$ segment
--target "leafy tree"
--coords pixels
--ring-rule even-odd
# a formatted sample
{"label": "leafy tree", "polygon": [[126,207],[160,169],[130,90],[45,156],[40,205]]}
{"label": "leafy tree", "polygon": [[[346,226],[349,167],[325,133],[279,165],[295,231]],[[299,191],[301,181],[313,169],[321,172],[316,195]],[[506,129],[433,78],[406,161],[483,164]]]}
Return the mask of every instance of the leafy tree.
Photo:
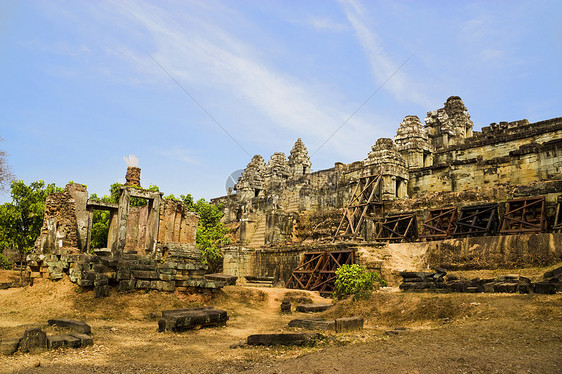
{"label": "leafy tree", "polygon": [[179,196],[189,210],[199,214],[200,218],[197,230],[197,236],[196,240],[198,248],[201,250],[204,262],[215,261],[223,257],[220,248],[231,243],[226,235],[229,229],[220,221],[223,215],[221,206],[216,206],[209,203],[204,199],[200,199],[195,203],[191,194]]}
{"label": "leafy tree", "polygon": [[48,194],[62,191],[62,189],[57,187],[53,184],[46,185],[42,180],[33,182],[28,186],[21,180],[11,182],[11,192],[12,202],[0,205],[0,248],[15,248],[22,256],[31,250],[40,232],[43,222],[45,203],[46,198]]}
{"label": "leafy tree", "polygon": [[353,295],[354,300],[365,298],[368,298],[373,290],[377,288],[381,285],[386,285],[386,283],[377,272],[371,272],[356,264],[350,265],[344,264],[336,270],[335,290],[333,294],[334,298],[340,299],[350,295]]}

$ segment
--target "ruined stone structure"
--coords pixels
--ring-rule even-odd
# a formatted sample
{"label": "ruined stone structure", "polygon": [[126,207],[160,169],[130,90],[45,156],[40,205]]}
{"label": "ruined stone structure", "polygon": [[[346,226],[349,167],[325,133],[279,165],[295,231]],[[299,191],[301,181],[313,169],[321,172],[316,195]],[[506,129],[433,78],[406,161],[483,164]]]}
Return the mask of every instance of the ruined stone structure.
{"label": "ruined stone structure", "polygon": [[[207,267],[201,260],[201,254],[196,245],[196,233],[199,216],[187,210],[183,202],[162,198],[163,193],[140,188],[140,168],[128,167],[126,177],[127,183],[120,187],[119,203],[115,204],[89,199],[86,186],[76,183],[68,184],[63,192],[53,193],[47,197],[43,228],[33,251],[28,257],[28,271],[31,278],[41,277],[60,280],[67,273],[71,280],[81,286],[95,288],[97,297],[107,295],[110,285],[118,286],[120,290],[141,289],[154,289],[166,291],[184,290],[188,287],[217,288],[223,286],[224,282],[205,278]],[[91,238],[94,210],[105,210],[110,212],[107,248],[91,248]],[[133,198],[145,200],[145,206],[130,206]]]}
{"label": "ruined stone structure", "polygon": [[[286,282],[285,272],[260,263],[276,263],[284,269],[296,267],[295,258],[304,252],[298,248],[330,245],[334,238],[363,240],[363,246],[376,241],[388,216],[409,213],[413,231],[402,239],[424,248],[430,258],[435,259],[437,254],[430,255],[431,248],[439,248],[439,256],[453,262],[463,256],[469,260],[471,250],[481,251],[479,255],[488,255],[499,260],[476,266],[503,266],[508,260],[505,254],[512,253],[504,246],[515,241],[498,235],[501,227],[506,233],[517,234],[517,243],[522,252],[516,256],[517,265],[540,264],[533,259],[533,250],[545,254],[543,261],[551,262],[562,259],[562,237],[550,228],[560,226],[560,222],[554,222],[558,196],[562,193],[562,117],[533,123],[526,120],[494,123],[475,132],[467,108],[458,96],[448,98],[443,108],[428,112],[423,125],[418,116],[408,115],[400,124],[394,139],[378,139],[364,160],[346,164],[336,162],[333,168],[311,172],[311,163],[303,142],[298,138],[287,160],[283,153],[275,153],[266,166],[262,156],[256,155],[247,166],[235,187],[236,194],[213,199],[212,203],[224,205],[224,219],[238,239],[238,244],[225,252],[225,273],[237,275],[275,276]],[[425,222],[431,209],[454,206],[455,210],[487,203],[498,203],[495,217],[498,221],[485,238],[462,237],[452,240],[448,230],[437,246],[417,238],[427,229]],[[543,203],[543,210],[534,211],[516,208],[507,211],[513,199],[539,197]],[[502,228],[505,214],[511,214],[511,226]],[[529,225],[514,229],[516,223],[521,219]],[[538,229],[528,229],[539,219],[542,223]],[[357,223],[357,232],[345,229]],[[279,265],[280,259],[287,259],[288,263]],[[364,212],[357,206],[370,206]],[[514,217],[522,210],[525,217]],[[288,252],[283,256],[285,246]]]}

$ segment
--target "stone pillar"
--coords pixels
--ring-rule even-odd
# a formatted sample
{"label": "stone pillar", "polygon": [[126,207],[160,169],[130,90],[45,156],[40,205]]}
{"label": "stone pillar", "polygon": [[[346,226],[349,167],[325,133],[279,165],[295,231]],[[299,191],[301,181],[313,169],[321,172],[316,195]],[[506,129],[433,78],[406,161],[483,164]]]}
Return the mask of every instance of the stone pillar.
{"label": "stone pillar", "polygon": [[127,169],[127,172],[125,177],[126,181],[125,186],[136,186],[140,187],[140,175],[141,169],[138,167],[129,166]]}

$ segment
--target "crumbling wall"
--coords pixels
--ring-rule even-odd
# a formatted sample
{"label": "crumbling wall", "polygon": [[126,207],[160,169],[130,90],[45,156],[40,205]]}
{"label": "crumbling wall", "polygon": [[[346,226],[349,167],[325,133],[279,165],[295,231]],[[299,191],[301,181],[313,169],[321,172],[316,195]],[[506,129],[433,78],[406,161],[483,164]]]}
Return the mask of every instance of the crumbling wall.
{"label": "crumbling wall", "polygon": [[168,199],[164,201],[163,207],[160,212],[158,237],[158,241],[162,243],[171,243],[192,244],[196,244],[196,234],[199,217],[196,213],[188,211],[184,204],[182,202]]}
{"label": "crumbling wall", "polygon": [[75,201],[67,190],[63,192],[52,193],[48,196],[45,203],[45,209],[43,225],[35,246],[38,253],[47,254],[62,250],[64,248],[78,248],[78,228],[76,216]]}

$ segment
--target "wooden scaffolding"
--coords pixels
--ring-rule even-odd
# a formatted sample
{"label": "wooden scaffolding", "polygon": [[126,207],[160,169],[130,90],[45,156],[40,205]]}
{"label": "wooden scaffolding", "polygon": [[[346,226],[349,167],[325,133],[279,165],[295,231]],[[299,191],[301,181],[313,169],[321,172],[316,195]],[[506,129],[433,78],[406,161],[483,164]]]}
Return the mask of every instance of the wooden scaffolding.
{"label": "wooden scaffolding", "polygon": [[344,211],[338,227],[334,235],[334,241],[338,238],[347,238],[352,239],[356,237],[359,233],[361,225],[364,221],[365,217],[371,214],[377,214],[382,215],[383,209],[380,190],[382,177],[380,174],[366,176],[360,177],[355,188],[350,201]]}

